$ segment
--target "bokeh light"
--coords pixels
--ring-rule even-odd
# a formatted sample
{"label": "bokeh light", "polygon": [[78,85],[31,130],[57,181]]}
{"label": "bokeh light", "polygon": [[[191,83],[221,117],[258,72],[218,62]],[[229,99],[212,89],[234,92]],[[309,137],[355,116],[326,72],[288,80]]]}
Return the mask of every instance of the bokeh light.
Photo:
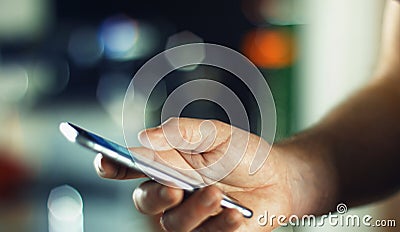
{"label": "bokeh light", "polygon": [[70,186],[64,185],[53,189],[50,193],[48,199],[48,212],[49,232],[83,232],[83,203],[82,198],[78,191]]}
{"label": "bokeh light", "polygon": [[244,14],[248,20],[256,25],[268,23],[276,25],[291,25],[304,24],[306,20],[305,12],[304,8],[306,1],[296,0],[242,0],[242,10]]}
{"label": "bokeh light", "polygon": [[24,97],[27,92],[28,86],[28,75],[27,71],[23,66],[15,64],[4,64],[0,66],[0,103],[16,103]]}
{"label": "bokeh light", "polygon": [[270,69],[282,68],[288,66],[294,62],[296,55],[295,42],[293,37],[289,31],[285,30],[274,29],[269,30],[265,29],[257,29],[247,33],[244,38],[242,49],[243,53],[256,65],[263,68],[272,68]]}
{"label": "bokeh light", "polygon": [[37,95],[38,94],[54,95],[63,91],[66,87],[69,81],[70,77],[70,69],[69,64],[66,60],[59,58],[52,59],[39,59],[33,62],[32,63],[29,70],[29,77],[30,87],[29,87],[31,94]]}
{"label": "bokeh light", "polygon": [[98,39],[97,32],[96,28],[84,27],[78,29],[72,33],[69,42],[68,47],[68,51],[69,55],[75,63],[79,65],[86,66],[94,65],[101,57],[104,49],[102,41]]}
{"label": "bokeh light", "polygon": [[[191,49],[185,50],[181,50],[180,56],[167,56],[167,59],[173,67],[178,67],[180,64],[185,62],[189,57],[191,60],[195,60],[200,63],[204,60],[205,56],[205,51],[204,47],[202,48],[200,47],[194,51]],[[183,31],[173,35],[168,38],[166,45],[166,49],[172,48],[178,46],[186,44],[195,43],[203,43],[204,41],[202,38],[189,31]],[[183,67],[178,70],[186,71],[190,71],[195,69],[199,65],[191,65]]]}
{"label": "bokeh light", "polygon": [[49,0],[0,0],[0,40],[12,42],[30,41],[39,38],[48,28],[53,21],[51,12],[49,10]]}
{"label": "bokeh light", "polygon": [[104,21],[101,27],[99,36],[100,40],[104,45],[104,50],[105,54],[108,58],[121,61],[140,58],[146,56],[154,50],[157,43],[157,33],[151,25],[144,22],[140,22],[123,15],[111,17]]}

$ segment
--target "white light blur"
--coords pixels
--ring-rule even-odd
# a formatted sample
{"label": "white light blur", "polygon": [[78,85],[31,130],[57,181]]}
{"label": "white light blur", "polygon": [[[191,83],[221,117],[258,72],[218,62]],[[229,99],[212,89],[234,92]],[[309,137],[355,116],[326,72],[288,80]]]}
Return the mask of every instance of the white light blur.
{"label": "white light blur", "polygon": [[34,40],[43,35],[46,30],[54,20],[52,20],[51,8],[51,1],[45,0],[0,0],[0,40],[5,40],[15,42],[16,40],[21,41],[29,41]]}
{"label": "white light blur", "polygon": [[39,60],[31,64],[29,72],[30,90],[31,91],[36,94],[40,93],[45,94],[57,94],[63,91],[66,87],[69,81],[70,77],[70,70],[68,62],[64,60],[59,60],[56,59],[52,60]]}
{"label": "white light blur", "polygon": [[[199,47],[197,50],[189,49],[186,50],[182,49],[180,54],[177,56],[166,55],[169,62],[172,66],[176,68],[180,66],[180,64],[185,63],[188,59],[193,60],[200,63],[204,60],[205,56],[205,49]],[[182,31],[184,32],[177,33],[169,37],[166,45],[166,49],[172,48],[178,46],[186,44],[195,43],[203,43],[204,41],[202,38],[189,31]],[[187,71],[191,71],[197,68],[198,65],[192,65],[190,66],[183,67],[178,70]]]}
{"label": "white light blur", "polygon": [[123,61],[140,58],[149,54],[154,50],[157,39],[157,34],[153,27],[147,23],[138,21],[125,16],[114,16],[116,17],[111,17],[105,20],[101,27],[99,37],[104,45],[104,52],[107,58]]}
{"label": "white light blur", "polygon": [[83,202],[81,196],[77,190],[72,187],[67,185],[64,185],[53,189],[50,193],[47,204],[48,208],[48,220],[49,232],[83,232]]}
{"label": "white light blur", "polygon": [[118,125],[121,125],[122,121],[121,117],[122,113],[123,101],[125,94],[127,88],[128,88],[130,81],[130,77],[128,74],[120,73],[106,73],[101,76],[97,88],[97,93],[96,91],[97,98],[101,105]]}
{"label": "white light blur", "polygon": [[7,103],[16,103],[24,97],[27,92],[28,86],[28,75],[27,70],[23,67],[16,64],[12,64],[8,65],[4,64],[0,66],[0,102]]}
{"label": "white light blur", "polygon": [[102,56],[104,48],[102,41],[98,39],[97,31],[95,28],[85,27],[77,30],[72,33],[69,42],[68,47],[68,51],[69,55],[75,63],[79,65],[86,66],[94,65]]}
{"label": "white light blur", "polygon": [[355,90],[359,88],[371,77],[378,51],[381,17],[381,13],[386,1],[372,1],[356,0],[352,1],[340,0],[321,1],[317,0],[308,0],[306,5],[307,13],[310,23],[305,30],[300,30],[300,53],[303,57],[299,59],[301,82],[299,80],[297,103],[299,111],[298,129],[306,128],[318,121],[337,104],[341,102]]}

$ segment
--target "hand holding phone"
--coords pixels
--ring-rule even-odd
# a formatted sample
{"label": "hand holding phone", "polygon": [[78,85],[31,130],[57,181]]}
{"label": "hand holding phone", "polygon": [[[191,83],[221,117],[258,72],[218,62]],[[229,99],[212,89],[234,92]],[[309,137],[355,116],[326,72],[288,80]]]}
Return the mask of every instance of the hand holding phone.
{"label": "hand holding phone", "polygon": [[[127,148],[110,141],[70,123],[65,122],[60,124],[60,130],[66,138],[72,142],[77,143],[85,147],[102,154],[112,160],[120,164],[130,168],[138,172],[142,172],[150,177],[157,177],[157,179],[169,182],[174,184],[174,186],[181,188],[185,190],[185,195],[189,195],[191,194],[200,188],[205,187],[199,181],[191,177],[187,176],[172,168],[161,163],[155,162],[152,160],[130,152]],[[249,218],[253,215],[252,211],[226,195],[223,195],[221,202],[222,207],[237,209],[244,217]]]}

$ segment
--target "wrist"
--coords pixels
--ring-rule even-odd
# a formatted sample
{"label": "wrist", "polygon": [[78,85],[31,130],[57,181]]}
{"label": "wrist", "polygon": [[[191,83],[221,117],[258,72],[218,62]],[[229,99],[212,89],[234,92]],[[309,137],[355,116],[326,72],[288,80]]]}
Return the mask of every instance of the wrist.
{"label": "wrist", "polygon": [[330,211],[336,206],[338,199],[338,195],[337,172],[329,138],[322,133],[317,133],[313,130],[292,137],[274,145],[275,151],[282,156],[287,166],[288,178],[288,182],[291,191],[293,210],[293,214],[297,215],[312,214],[319,215]]}

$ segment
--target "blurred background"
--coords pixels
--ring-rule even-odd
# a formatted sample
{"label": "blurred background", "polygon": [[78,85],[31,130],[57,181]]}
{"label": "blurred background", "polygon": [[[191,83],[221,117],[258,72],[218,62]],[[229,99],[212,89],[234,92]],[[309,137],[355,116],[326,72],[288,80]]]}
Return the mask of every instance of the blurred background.
{"label": "blurred background", "polygon": [[[83,205],[83,224],[85,231],[158,231],[148,217],[139,214],[133,207],[130,194],[139,181],[113,181],[100,179],[95,173],[92,163],[94,155],[64,139],[57,129],[61,121],[70,121],[120,143],[124,143],[121,122],[123,96],[133,75],[149,58],[166,49],[186,43],[203,42],[220,44],[241,52],[253,62],[264,75],[274,95],[278,119],[276,139],[280,140],[313,124],[331,108],[368,80],[373,70],[378,50],[382,11],[386,1],[364,0],[287,0],[153,1],[130,1],[26,0],[0,0],[0,231],[47,231],[50,219],[47,202],[51,191],[60,185],[70,185],[81,194]],[[226,71],[213,67],[201,65],[174,71],[166,76],[153,92],[145,121],[138,117],[137,131],[160,123],[160,110],[165,99],[177,86],[197,78],[208,78],[223,83],[235,92],[243,102],[250,119],[252,133],[260,133],[257,107],[247,88],[236,78]],[[399,223],[400,196],[394,196],[388,200],[351,210],[355,214],[370,214],[377,218],[396,218]],[[195,101],[184,109],[182,116],[217,119],[230,122],[220,106],[205,101]],[[326,228],[322,229],[302,228],[282,228],[277,230],[286,231],[392,231],[388,229],[366,228]],[[143,112],[144,102],[137,101],[138,112]]]}

